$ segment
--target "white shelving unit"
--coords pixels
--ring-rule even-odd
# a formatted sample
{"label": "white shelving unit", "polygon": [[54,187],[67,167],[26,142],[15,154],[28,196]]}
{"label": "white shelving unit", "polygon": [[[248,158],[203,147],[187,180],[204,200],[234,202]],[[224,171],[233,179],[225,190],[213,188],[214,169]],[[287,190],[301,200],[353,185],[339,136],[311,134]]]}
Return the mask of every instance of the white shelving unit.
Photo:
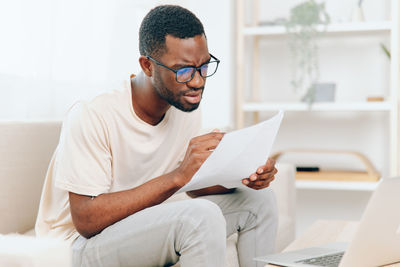
{"label": "white shelving unit", "polygon": [[[311,106],[305,103],[297,102],[258,101],[260,92],[259,82],[260,78],[260,40],[273,40],[287,36],[284,26],[264,26],[259,24],[259,14],[252,14],[253,20],[251,25],[246,25],[245,12],[247,5],[254,5],[254,10],[259,10],[260,4],[258,0],[252,1],[237,0],[237,47],[236,82],[237,86],[236,97],[236,128],[242,128],[245,124],[245,113],[252,113],[254,124],[259,120],[260,112],[273,112],[279,110],[284,110],[288,112],[329,112],[383,112],[388,120],[390,125],[387,134],[389,146],[389,170],[386,172],[393,176],[400,174],[399,157],[400,153],[399,142],[399,78],[400,68],[399,49],[400,45],[399,38],[399,1],[391,0],[391,20],[364,22],[333,23],[325,27],[325,37],[345,38],[357,36],[388,36],[390,40],[391,51],[390,72],[390,87],[385,101],[377,102],[358,101],[315,103]],[[245,64],[249,59],[252,63],[252,69],[251,82],[246,81],[245,73],[246,69]],[[306,185],[317,190],[320,186],[301,182],[297,187],[302,188]],[[328,186],[333,187],[337,186],[338,190],[347,187],[333,183]],[[250,94],[244,90],[250,90],[251,99],[246,99],[245,95]],[[349,187],[352,188],[363,185],[355,183]],[[251,58],[244,57],[251,49]],[[249,38],[252,42],[249,48],[248,43]]]}
{"label": "white shelving unit", "polygon": [[[383,21],[381,22],[368,22],[346,23],[341,23],[331,24],[326,27],[326,34],[342,33],[361,34],[381,33],[390,32],[392,28],[392,21]],[[243,27],[243,34],[246,36],[258,35],[263,36],[282,36],[286,35],[286,29],[282,26],[256,26],[252,27]],[[319,30],[324,30],[321,26]]]}
{"label": "white shelving unit", "polygon": [[378,182],[347,182],[325,181],[313,181],[299,180],[297,181],[296,182],[296,187],[297,189],[320,190],[327,190],[350,191],[361,191],[370,192],[374,191],[378,184]]}
{"label": "white shelving unit", "polygon": [[311,107],[305,103],[270,103],[266,102],[262,103],[254,102],[247,102],[243,103],[242,110],[245,112],[273,111],[279,110],[292,111],[391,111],[393,108],[393,104],[388,101],[383,101],[381,102],[359,102],[325,103],[314,103]]}
{"label": "white shelving unit", "polygon": [[[325,48],[320,55],[320,61],[325,60],[324,70],[337,75],[325,75],[325,80],[337,83],[337,95],[340,87],[345,89],[335,102],[315,103],[311,106],[296,100],[289,89],[290,70],[289,49],[285,50],[287,35],[284,26],[269,26],[261,25],[262,6],[259,0],[237,0],[236,85],[236,127],[240,128],[258,121],[266,114],[271,114],[279,110],[285,110],[285,117],[276,141],[277,151],[282,151],[303,148],[357,151],[364,154],[376,164],[380,163],[381,171],[388,175],[400,175],[399,120],[399,106],[400,48],[399,23],[400,5],[399,0],[375,1],[374,6],[386,7],[390,3],[390,9],[381,8],[383,15],[372,21],[356,22],[333,23],[324,28],[325,32],[321,40]],[[369,199],[379,182],[324,181],[315,180],[296,180],[296,229],[299,234],[317,219],[359,220]],[[284,6],[295,5],[293,1],[278,1],[263,0],[264,8],[268,5],[275,11],[267,11],[267,20],[273,21],[284,13],[276,14],[275,10]],[[379,42],[383,42],[391,49],[390,62],[380,57]],[[345,0],[325,0],[338,10],[339,5],[347,6],[355,4]],[[367,102],[367,96],[384,96],[384,102]],[[348,79],[364,79],[368,82],[350,81]],[[285,79],[286,84],[280,82]]]}

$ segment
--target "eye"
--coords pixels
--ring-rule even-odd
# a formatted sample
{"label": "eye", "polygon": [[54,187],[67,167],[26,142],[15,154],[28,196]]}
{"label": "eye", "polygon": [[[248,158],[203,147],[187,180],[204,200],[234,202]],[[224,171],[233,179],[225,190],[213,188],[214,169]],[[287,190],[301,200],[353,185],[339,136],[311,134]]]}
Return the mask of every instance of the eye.
{"label": "eye", "polygon": [[192,73],[193,75],[194,68],[190,67],[185,67],[187,68],[182,68],[177,71],[177,78],[178,82],[185,82],[191,79]]}
{"label": "eye", "polygon": [[218,67],[218,62],[214,61],[207,63],[202,66],[201,67],[201,75],[204,77],[209,77],[213,75],[216,71]]}
{"label": "eye", "polygon": [[202,65],[201,68],[201,74],[203,77],[207,77],[207,76],[209,65],[207,62],[206,64]]}

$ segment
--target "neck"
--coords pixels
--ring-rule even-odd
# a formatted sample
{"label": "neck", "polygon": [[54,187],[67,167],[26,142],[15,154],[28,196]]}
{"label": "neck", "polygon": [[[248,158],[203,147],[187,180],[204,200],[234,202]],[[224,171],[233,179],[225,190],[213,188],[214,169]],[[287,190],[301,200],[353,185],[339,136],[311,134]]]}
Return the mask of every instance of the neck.
{"label": "neck", "polygon": [[170,105],[160,98],[155,91],[149,78],[142,72],[136,76],[131,78],[132,105],[135,113],[140,119],[149,124],[154,126],[161,122],[170,106]]}

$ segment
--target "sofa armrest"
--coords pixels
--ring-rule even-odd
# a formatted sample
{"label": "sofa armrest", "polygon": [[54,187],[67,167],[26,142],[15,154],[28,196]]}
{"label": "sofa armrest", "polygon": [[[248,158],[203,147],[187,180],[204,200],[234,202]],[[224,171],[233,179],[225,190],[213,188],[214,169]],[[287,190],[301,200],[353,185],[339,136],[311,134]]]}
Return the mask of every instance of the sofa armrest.
{"label": "sofa armrest", "polygon": [[294,165],[288,164],[280,163],[276,165],[279,172],[275,176],[275,180],[271,183],[270,187],[274,192],[276,196],[277,203],[279,214],[279,220],[277,237],[276,248],[277,252],[281,251],[290,243],[294,240],[295,236],[295,208],[296,198],[295,175],[295,169]]}
{"label": "sofa armrest", "polygon": [[61,123],[56,121],[50,122],[0,122],[0,174],[0,213],[2,216],[0,222],[0,234],[6,234],[14,232],[22,233],[34,227],[39,205],[42,188],[50,160],[56,148],[59,138]]}

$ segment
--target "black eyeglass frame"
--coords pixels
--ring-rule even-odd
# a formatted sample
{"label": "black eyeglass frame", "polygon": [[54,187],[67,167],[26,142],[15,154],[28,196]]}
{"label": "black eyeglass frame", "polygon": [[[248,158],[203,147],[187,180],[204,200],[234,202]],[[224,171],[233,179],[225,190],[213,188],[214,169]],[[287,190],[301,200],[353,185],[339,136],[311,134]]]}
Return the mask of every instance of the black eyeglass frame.
{"label": "black eyeglass frame", "polygon": [[[186,66],[178,69],[174,69],[169,67],[158,61],[150,56],[146,56],[146,57],[156,63],[156,64],[161,66],[175,73],[175,77],[177,82],[180,83],[185,83],[190,82],[193,78],[196,72],[198,71],[201,77],[206,78],[211,76],[215,74],[218,68],[220,61],[219,59],[218,59],[210,53],[209,54],[211,58],[210,61],[204,63],[198,67],[194,66]],[[191,68],[195,69],[192,74],[190,78],[186,81],[178,81],[178,72],[183,69],[185,69],[186,68]],[[215,62],[218,64],[217,65],[214,72],[211,74],[204,76],[203,76],[201,72],[201,68],[205,65],[212,63],[213,63]],[[211,61],[212,58],[215,61]]]}

